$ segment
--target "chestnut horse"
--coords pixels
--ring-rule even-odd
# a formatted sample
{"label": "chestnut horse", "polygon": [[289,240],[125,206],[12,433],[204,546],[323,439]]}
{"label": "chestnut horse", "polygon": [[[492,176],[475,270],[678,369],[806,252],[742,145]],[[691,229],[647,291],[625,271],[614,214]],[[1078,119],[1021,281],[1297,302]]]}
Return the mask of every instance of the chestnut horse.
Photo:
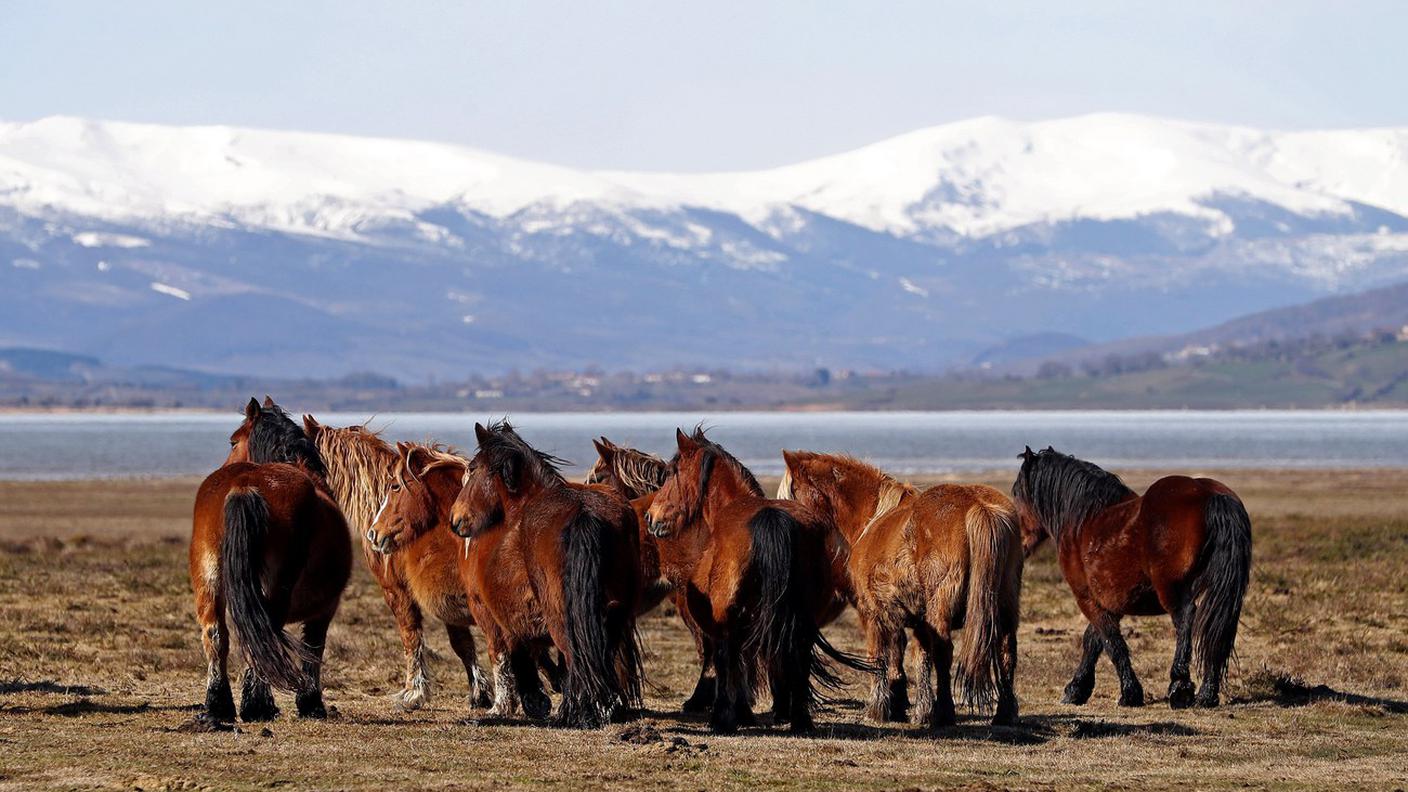
{"label": "chestnut horse", "polygon": [[750,471],[697,428],[691,436],[677,430],[678,452],[671,462],[668,477],[648,510],[649,528],[659,541],[662,563],[683,595],[691,617],[712,644],[716,682],[709,726],[716,732],[729,733],[752,722],[753,683],[766,676],[772,692],[775,722],[787,721],[795,733],[813,729],[811,709],[817,697],[816,683],[832,688],[840,684],[826,657],[853,668],[870,671],[866,664],[833,648],[820,632],[820,625],[835,614],[846,544],[833,524],[796,501],[767,499]]}
{"label": "chestnut horse", "polygon": [[[394,697],[395,705],[404,712],[418,709],[429,701],[432,687],[424,643],[423,620],[427,613],[443,622],[450,645],[464,667],[469,687],[469,707],[487,707],[490,703],[489,683],[477,664],[475,640],[470,628],[473,623],[457,568],[460,544],[448,530],[419,533],[415,540],[389,548],[372,543],[372,524],[395,480],[393,472],[399,453],[366,426],[356,425],[340,428],[323,425],[307,414],[303,418],[305,433],[313,440],[327,469],[329,487],[355,533],[359,536],[365,563],[378,584],[395,621],[404,648],[404,689]],[[418,446],[434,457],[440,451],[436,447]]]}
{"label": "chestnut horse", "polygon": [[[903,631],[910,628],[925,655],[914,714],[914,721],[940,727],[956,723],[950,680],[954,630],[963,629],[964,645],[955,676],[965,703],[976,708],[995,706],[994,724],[1011,725],[1017,720],[1018,705],[1014,689],[1023,554],[1017,513],[1012,501],[996,489],[980,485],[943,484],[920,491],[861,461],[841,455],[783,451],[786,470],[778,495],[792,498],[833,519],[850,544],[849,595],[856,608],[877,673],[866,715],[879,721],[892,720],[896,679],[895,666],[902,663]],[[937,674],[937,705],[932,677]]]}
{"label": "chestnut horse", "polygon": [[[295,692],[298,716],[316,718],[327,716],[322,697],[321,668],[328,628],[350,575],[351,545],[345,520],[326,488],[324,468],[313,445],[284,412],[267,399],[264,408],[251,398],[242,424],[230,437],[231,450],[225,464],[201,482],[195,501],[190,549],[190,576],[208,669],[204,716],[217,721],[233,721],[235,709],[227,674],[229,639],[227,614],[248,665],[243,680],[239,716],[246,721],[269,720],[278,714],[269,685]],[[283,631],[286,624],[302,622],[301,641]]]}
{"label": "chestnut horse", "polygon": [[684,713],[704,713],[709,711],[715,695],[712,642],[701,630],[690,614],[684,588],[676,588],[673,581],[686,578],[695,563],[679,542],[668,545],[667,570],[662,564],[659,544],[647,529],[646,514],[666,476],[668,465],[664,460],[639,450],[615,445],[604,436],[594,441],[599,457],[586,476],[586,483],[611,485],[630,500],[641,528],[641,561],[643,588],[640,614],[649,611],[667,595],[671,595],[677,611],[694,639],[700,666],[700,673],[694,690],[681,707]]}
{"label": "chestnut horse", "polygon": [[[640,586],[638,527],[634,512],[625,500],[609,487],[569,484],[557,469],[558,460],[531,447],[504,420],[487,427],[475,424],[478,447],[451,512],[454,533],[469,539],[470,556],[488,552],[476,549],[481,544],[504,556],[504,563],[477,567],[483,576],[475,590],[494,594],[484,598],[487,613],[474,613],[496,657],[508,657],[520,668],[524,650],[549,638],[567,665],[562,700],[555,718],[559,725],[591,729],[632,715],[640,708],[642,668],[635,623]],[[526,586],[517,571],[526,570]]]}
{"label": "chestnut horse", "polygon": [[[1140,497],[1116,476],[1090,463],[1048,448],[1034,453],[1028,446],[1012,490],[1022,519],[1024,546],[1028,555],[1047,537],[1054,537],[1062,572],[1089,623],[1083,638],[1083,653],[1074,676],[1065,689],[1063,702],[1083,705],[1093,691],[1095,665],[1103,648],[1120,676],[1120,706],[1142,706],[1145,694],[1132,668],[1119,625],[1122,616],[1170,613],[1177,635],[1168,694],[1170,707],[1217,706],[1222,679],[1233,649],[1251,564],[1251,525],[1242,502],[1231,489],[1213,479],[1170,476],[1157,480]],[[1202,684],[1195,697],[1189,667],[1195,647],[1201,661]]]}

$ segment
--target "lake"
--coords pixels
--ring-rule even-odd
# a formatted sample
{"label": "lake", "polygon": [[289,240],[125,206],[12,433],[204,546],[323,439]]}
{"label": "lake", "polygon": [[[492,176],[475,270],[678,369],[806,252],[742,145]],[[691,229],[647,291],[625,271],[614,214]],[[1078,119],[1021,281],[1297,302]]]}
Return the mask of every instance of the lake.
{"label": "lake", "polygon": [[[1408,467],[1408,411],[1016,411],[1010,412],[738,413],[589,413],[515,414],[512,419],[526,439],[541,449],[573,461],[575,474],[596,458],[590,438],[604,434],[615,442],[665,454],[673,452],[673,430],[704,421],[712,436],[761,475],[781,473],[780,448],[848,452],[899,474],[955,472],[1016,468],[1016,456],[1026,444],[1038,449],[1050,445],[1110,468],[1189,470],[1217,467]],[[0,414],[0,479],[64,479],[205,474],[219,465],[227,452],[227,438],[241,417],[221,414]],[[388,413],[371,420],[389,439],[438,440],[466,448],[473,447],[473,422],[488,417],[466,414]],[[369,416],[328,413],[317,416],[328,425],[356,424]]]}

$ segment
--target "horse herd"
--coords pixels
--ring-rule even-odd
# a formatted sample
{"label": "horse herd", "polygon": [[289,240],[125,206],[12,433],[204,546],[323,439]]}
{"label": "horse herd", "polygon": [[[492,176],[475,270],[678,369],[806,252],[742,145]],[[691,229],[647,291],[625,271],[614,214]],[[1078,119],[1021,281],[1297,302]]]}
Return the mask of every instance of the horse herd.
{"label": "horse herd", "polygon": [[[1122,706],[1145,703],[1119,627],[1123,615],[1168,613],[1177,632],[1167,700],[1172,707],[1214,706],[1234,642],[1251,563],[1250,521],[1237,495],[1216,480],[1173,476],[1158,480],[1141,496],[1095,465],[1058,452],[1024,450],[1011,498],[990,486],[944,484],[921,490],[847,455],[784,451],[786,470],[776,498],[769,498],[748,469],[701,430],[677,431],[677,453],[669,462],[601,439],[585,484],[567,481],[560,460],[529,446],[506,421],[475,427],[478,450],[468,459],[435,444],[387,443],[363,426],[329,427],[305,415],[301,427],[269,398],[249,402],[225,463],[198,488],[190,549],[191,580],[208,669],[204,718],[231,722],[237,714],[227,673],[231,624],[246,663],[238,715],[249,722],[277,715],[271,687],[292,691],[300,717],[325,717],[320,674],[327,633],[352,569],[352,531],[397,623],[405,654],[405,683],[395,703],[408,711],[424,705],[431,693],[422,632],[427,614],[442,622],[467,677],[471,704],[497,716],[550,717],[549,687],[561,695],[552,723],[588,729],[631,718],[641,709],[643,669],[636,619],[669,597],[696,642],[701,673],[683,711],[707,714],[712,730],[725,733],[757,724],[752,705],[764,689],[771,695],[771,723],[805,733],[826,690],[838,687],[838,664],[873,677],[866,717],[941,727],[956,723],[954,690],[968,707],[992,712],[997,725],[1016,722],[1017,631],[1023,560],[1047,537],[1054,539],[1064,576],[1087,620],[1081,659],[1062,700],[1080,705],[1092,694],[1097,657],[1104,651],[1118,672]],[[821,632],[848,605],[855,608],[867,644],[864,658],[838,650]],[[922,657],[912,699],[903,659],[912,639]],[[479,668],[472,624],[486,637],[490,676]],[[1189,670],[1196,649],[1202,682],[1196,693]],[[301,623],[301,638],[284,630]]]}

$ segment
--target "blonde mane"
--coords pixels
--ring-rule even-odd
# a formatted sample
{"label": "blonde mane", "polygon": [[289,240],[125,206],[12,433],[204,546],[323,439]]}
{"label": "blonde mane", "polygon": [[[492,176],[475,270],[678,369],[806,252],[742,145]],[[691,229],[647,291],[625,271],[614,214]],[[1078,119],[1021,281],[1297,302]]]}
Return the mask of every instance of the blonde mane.
{"label": "blonde mane", "polygon": [[[811,454],[813,458],[829,464],[834,468],[847,469],[851,472],[869,476],[877,480],[877,497],[874,511],[857,536],[861,536],[877,521],[886,514],[902,505],[907,499],[918,494],[918,489],[912,485],[899,480],[877,467],[847,454],[827,454],[808,452],[800,452]],[[776,496],[780,499],[791,499],[793,495],[793,484],[791,470],[786,468]]]}
{"label": "blonde mane", "polygon": [[380,437],[380,433],[369,430],[364,426],[341,427],[321,426],[315,441],[328,472],[328,481],[334,497],[350,524],[359,536],[363,536],[370,527],[387,491],[388,477],[398,457],[395,450]]}

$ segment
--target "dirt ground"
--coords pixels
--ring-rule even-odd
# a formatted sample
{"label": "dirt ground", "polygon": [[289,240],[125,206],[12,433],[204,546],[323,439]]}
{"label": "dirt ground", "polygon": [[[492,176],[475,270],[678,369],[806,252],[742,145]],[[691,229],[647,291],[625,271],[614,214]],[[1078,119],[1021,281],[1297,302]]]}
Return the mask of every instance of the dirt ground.
{"label": "dirt ground", "polygon": [[[1165,617],[1125,621],[1133,658],[1150,699],[1143,709],[1116,708],[1112,669],[1102,659],[1094,698],[1082,708],[1057,703],[1073,666],[1083,622],[1047,548],[1026,566],[1018,675],[1022,724],[995,730],[974,714],[941,735],[861,722],[862,681],[854,677],[840,700],[820,713],[820,734],[803,739],[757,730],[722,739],[675,712],[695,678],[692,643],[672,612],[658,611],[643,620],[649,711],[641,723],[586,734],[526,724],[479,725],[465,705],[465,684],[442,633],[431,632],[440,687],[429,709],[411,714],[394,712],[389,697],[400,688],[401,651],[387,611],[367,571],[358,569],[331,635],[326,681],[335,719],[305,723],[285,715],[267,726],[241,724],[237,732],[195,733],[186,730],[203,695],[203,666],[184,565],[194,480],[0,484],[0,789],[244,789],[267,788],[388,789],[727,789],[1132,788],[1222,789],[1235,787],[1401,789],[1408,784],[1408,476],[1404,471],[1213,471],[1244,496],[1254,520],[1255,565],[1225,707],[1212,711],[1170,711],[1163,699],[1173,640]],[[842,648],[861,648],[850,614],[827,632]],[[1154,477],[1133,471],[1126,480],[1141,488]],[[989,482],[1007,489],[1010,472]]]}

